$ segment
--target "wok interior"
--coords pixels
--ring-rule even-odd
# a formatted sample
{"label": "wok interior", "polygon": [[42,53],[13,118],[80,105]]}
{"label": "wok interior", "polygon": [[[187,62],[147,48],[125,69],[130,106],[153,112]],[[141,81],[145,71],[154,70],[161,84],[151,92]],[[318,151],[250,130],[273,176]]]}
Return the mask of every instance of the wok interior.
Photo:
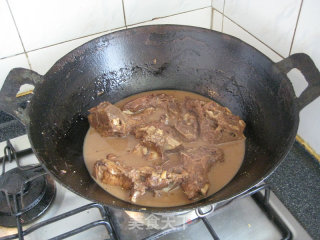
{"label": "wok interior", "polygon": [[29,108],[31,123],[29,127],[29,136],[39,159],[54,176],[70,189],[87,198],[105,204],[130,209],[140,210],[142,206],[137,206],[117,199],[100,188],[90,177],[84,164],[82,151],[83,141],[88,128],[87,110],[102,101],[116,102],[128,96],[145,91],[161,89],[174,89],[194,92],[213,99],[228,108],[246,122],[246,153],[243,165],[233,180],[219,192],[200,201],[189,205],[162,209],[147,207],[146,210],[165,211],[178,211],[220,201],[237,195],[265,178],[287,153],[295,137],[298,121],[293,101],[294,97],[291,84],[286,77],[278,72],[271,61],[258,51],[239,40],[223,34],[199,28],[180,26],[148,26],[117,32],[96,39],[74,50],[57,62],[46,75],[43,84],[37,87]]}

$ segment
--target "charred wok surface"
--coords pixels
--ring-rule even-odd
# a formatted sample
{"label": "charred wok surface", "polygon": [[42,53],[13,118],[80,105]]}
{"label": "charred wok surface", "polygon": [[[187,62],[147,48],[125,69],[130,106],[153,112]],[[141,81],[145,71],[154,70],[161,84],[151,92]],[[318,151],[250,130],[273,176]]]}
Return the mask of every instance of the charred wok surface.
{"label": "charred wok surface", "polygon": [[[165,94],[150,94],[125,103],[121,109],[108,102],[104,102],[89,110],[89,124],[103,137],[124,137],[132,134],[140,143],[132,150],[133,154],[139,154],[147,159],[161,159],[151,166],[139,167],[127,166],[111,153],[104,159],[99,160],[95,163],[93,176],[99,181],[103,183],[118,186],[130,191],[130,200],[134,202],[148,191],[153,191],[156,195],[159,190],[168,190],[180,186],[189,200],[208,193],[209,186],[208,172],[216,161],[223,161],[223,151],[218,148],[216,144],[233,141],[245,138],[244,133],[245,123],[237,116],[233,115],[229,109],[222,106],[213,101],[203,101],[187,97],[181,102],[172,96]],[[172,157],[174,153],[176,158]]]}

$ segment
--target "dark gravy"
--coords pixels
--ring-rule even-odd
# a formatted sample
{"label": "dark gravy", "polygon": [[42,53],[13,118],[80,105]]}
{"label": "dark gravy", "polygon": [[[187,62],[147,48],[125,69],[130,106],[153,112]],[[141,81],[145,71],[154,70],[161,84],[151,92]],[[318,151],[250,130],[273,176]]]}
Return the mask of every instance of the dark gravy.
{"label": "dark gravy", "polygon": [[[90,128],[85,138],[83,152],[86,166],[90,174],[92,173],[94,164],[97,160],[105,158],[106,154],[113,153],[120,157],[125,165],[139,167],[150,165],[150,161],[126,151],[131,149],[140,142],[132,136],[122,137],[102,137],[92,128]],[[216,145],[224,151],[224,162],[215,162],[209,173],[210,187],[208,191],[207,196],[211,195],[225,186],[235,175],[238,171],[243,161],[245,150],[245,140],[240,140],[238,141]],[[164,192],[159,197],[154,197],[153,193],[149,192],[138,198],[135,204],[147,206],[160,207],[176,206],[191,203],[180,188],[177,188],[168,192]],[[131,96],[118,102],[115,105],[119,107],[123,106],[127,102],[131,101],[137,98],[152,93],[165,93],[182,100],[187,96],[197,99],[208,101],[211,100],[200,95],[184,91],[166,90],[159,91],[146,92]],[[129,197],[129,191],[127,191],[118,186],[113,186],[96,182],[105,190],[116,197],[128,202],[130,202]]]}

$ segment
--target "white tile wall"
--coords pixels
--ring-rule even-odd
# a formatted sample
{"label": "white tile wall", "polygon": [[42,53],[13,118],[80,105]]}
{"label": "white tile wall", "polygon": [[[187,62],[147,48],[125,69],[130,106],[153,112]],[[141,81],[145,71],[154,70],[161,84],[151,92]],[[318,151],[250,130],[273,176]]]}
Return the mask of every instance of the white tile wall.
{"label": "white tile wall", "polygon": [[319,96],[316,100],[304,108],[300,113],[300,123],[298,131],[298,134],[316,151],[319,155],[320,153],[320,139],[319,135],[320,131],[320,100]]}
{"label": "white tile wall", "polygon": [[316,64],[319,69],[320,67],[320,49],[319,45],[320,35],[320,26],[319,28],[320,20],[320,1],[316,0],[304,0],[295,36],[292,49],[292,53],[303,52],[309,54],[313,60]]}
{"label": "white tile wall", "polygon": [[27,51],[43,47],[65,41],[88,35],[108,30],[125,26],[122,8],[122,4],[121,0],[66,0],[8,0],[23,42]]}
{"label": "white tile wall", "polygon": [[[292,53],[303,52],[308,54],[313,60],[320,70],[320,49],[319,44],[320,34],[320,30],[319,26],[320,18],[319,12],[320,8],[320,2],[317,0],[304,0],[294,40],[292,49]],[[320,96],[317,99],[300,112],[300,123],[298,133],[301,137],[309,143],[311,147],[317,151],[320,155]],[[299,93],[306,87],[306,83],[301,75],[295,74],[295,85]]]}
{"label": "white tile wall", "polygon": [[[78,46],[113,29],[153,24],[181,24],[209,28],[229,34],[241,39],[259,50],[274,61],[278,61],[292,53],[299,52],[304,52],[310,55],[320,69],[320,49],[317,42],[320,38],[319,17],[320,4],[318,0],[294,0],[259,0],[253,1],[245,0],[124,0],[18,0],[0,0],[0,87],[9,70],[15,67],[29,67],[26,54],[28,55],[31,68],[41,74],[45,74],[52,65],[61,57]],[[320,154],[320,97],[306,108],[300,114],[301,121],[298,133]],[[298,96],[306,86],[306,82],[298,71],[294,70],[289,73]],[[9,11],[8,3],[13,14]],[[13,21],[17,24],[18,32]],[[23,44],[27,53],[24,53]],[[301,12],[298,18],[300,8]],[[21,37],[20,41],[18,31]]]}
{"label": "white tile wall", "polygon": [[212,0],[212,7],[222,13],[223,13],[223,11],[225,0]]}
{"label": "white tile wall", "polygon": [[212,22],[212,30],[219,31],[221,32],[222,31],[223,19],[223,15],[219,12],[215,10],[213,10],[212,15],[213,13]]}
{"label": "white tile wall", "polygon": [[132,27],[145,25],[160,24],[172,24],[183,25],[187,25],[205,28],[210,28],[210,22],[211,20],[212,8],[210,7],[190,12],[179,14],[173,16],[162,18],[155,19],[155,20],[142,23],[134,25],[132,25]]}
{"label": "white tile wall", "polygon": [[[59,44],[49,47],[33,51],[28,53],[29,59],[32,69],[40,74],[44,75],[54,64],[54,63],[69,52],[81,45],[93,39],[111,32],[113,31],[108,31],[102,33],[93,35],[86,37],[74,40]],[[123,28],[119,29],[116,30],[118,30],[125,29]]]}
{"label": "white tile wall", "polygon": [[19,55],[11,57],[10,57],[0,60],[0,90],[6,77],[10,71],[11,69],[19,67],[28,68],[29,68],[28,62],[26,57],[24,53]]}
{"label": "white tile wall", "polygon": [[155,18],[169,16],[175,14],[193,10],[198,8],[211,7],[211,0],[160,0],[162,1],[156,0],[124,0],[124,5],[127,25],[137,24],[138,23],[151,20]]}
{"label": "white tile wall", "polygon": [[225,0],[224,14],[245,29],[272,48],[286,58],[289,54],[290,46],[292,39],[301,1],[302,0],[254,0],[256,1],[248,0]]}
{"label": "white tile wall", "polygon": [[23,48],[20,39],[9,10],[6,0],[0,0],[0,54],[0,58],[2,58],[13,55],[18,54],[23,52]]}
{"label": "white tile wall", "polygon": [[234,36],[240,39],[254,47],[263,53],[267,56],[272,60],[276,62],[281,60],[282,59],[280,56],[265,45],[250,34],[227,18],[225,16],[223,26],[223,32],[230,35]]}

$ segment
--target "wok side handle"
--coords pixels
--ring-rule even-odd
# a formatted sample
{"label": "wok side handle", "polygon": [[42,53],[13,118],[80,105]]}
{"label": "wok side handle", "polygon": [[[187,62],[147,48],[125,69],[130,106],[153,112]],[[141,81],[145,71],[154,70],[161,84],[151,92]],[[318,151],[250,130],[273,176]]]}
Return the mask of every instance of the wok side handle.
{"label": "wok side handle", "polygon": [[286,74],[291,70],[295,68],[301,71],[305,78],[308,83],[308,85],[306,88],[296,100],[297,105],[300,111],[307,105],[320,96],[320,73],[313,61],[307,54],[301,53],[296,53],[284,59],[276,64],[279,70]]}
{"label": "wok side handle", "polygon": [[42,76],[31,70],[22,68],[13,68],[9,73],[5,80],[0,92],[0,109],[16,118],[21,121],[24,125],[28,125],[30,121],[27,111],[27,106],[31,99],[33,95],[33,91],[37,84],[43,81],[43,76]]}

